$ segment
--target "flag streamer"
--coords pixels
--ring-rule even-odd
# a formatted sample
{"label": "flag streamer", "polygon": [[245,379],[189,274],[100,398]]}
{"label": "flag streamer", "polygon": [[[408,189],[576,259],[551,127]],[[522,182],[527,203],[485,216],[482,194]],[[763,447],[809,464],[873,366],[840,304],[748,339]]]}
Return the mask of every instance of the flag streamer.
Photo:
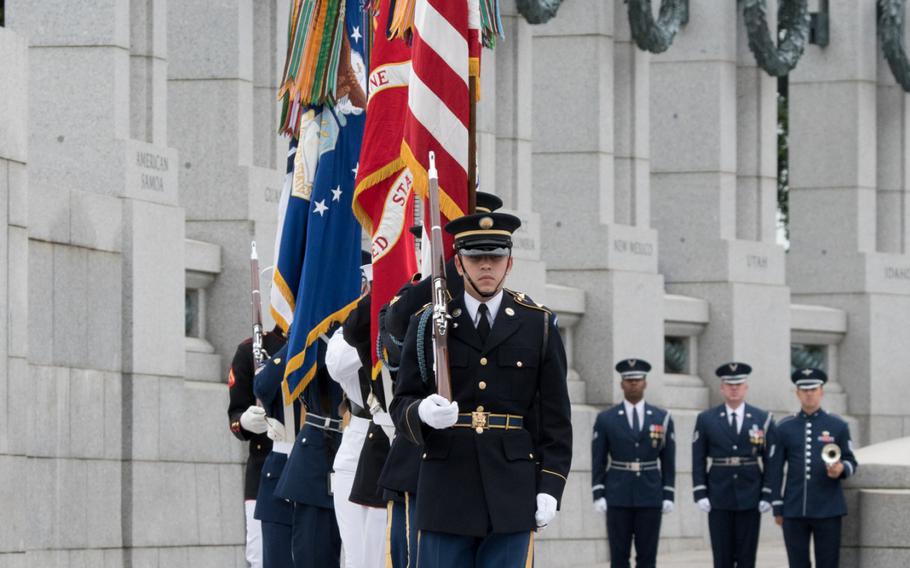
{"label": "flag streamer", "polygon": [[348,8],[346,0],[294,0],[291,4],[288,31],[288,49],[282,81],[278,93],[281,106],[280,132],[294,136],[298,133],[301,116],[309,107],[335,103],[339,74],[346,63],[342,56],[349,41],[345,33],[345,22]]}

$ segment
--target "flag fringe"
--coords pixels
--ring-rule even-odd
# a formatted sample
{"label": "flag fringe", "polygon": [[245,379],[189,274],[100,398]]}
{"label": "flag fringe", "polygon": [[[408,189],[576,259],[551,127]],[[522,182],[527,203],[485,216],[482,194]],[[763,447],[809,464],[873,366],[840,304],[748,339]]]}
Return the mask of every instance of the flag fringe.
{"label": "flag fringe", "polygon": [[[414,190],[422,199],[427,199],[428,195],[428,175],[426,170],[415,156],[406,141],[403,141],[401,145],[401,157],[405,164],[410,170],[413,176],[413,184]],[[459,218],[465,215],[465,214],[458,205],[440,185],[439,191],[440,211],[447,219],[452,220]]]}
{"label": "flag fringe", "polygon": [[328,331],[332,324],[343,322],[356,307],[361,298],[359,297],[347,305],[329,315],[309,331],[304,347],[299,353],[287,361],[284,378],[282,382],[282,388],[287,401],[294,400],[304,391],[315,375],[316,367],[315,363],[307,372],[292,392],[290,391],[287,377],[302,367],[307,352],[311,345],[320,338],[320,336]]}
{"label": "flag fringe", "polygon": [[354,214],[366,232],[372,235],[373,229],[372,220],[359,202],[359,198],[361,194],[377,184],[389,178],[399,171],[404,168],[404,161],[399,157],[362,178],[355,189],[354,196],[352,202],[352,207]]}
{"label": "flag fringe", "polygon": [[415,10],[416,0],[396,0],[395,7],[389,26],[388,34],[388,38],[392,40],[400,38],[410,44],[411,39],[413,35]]}

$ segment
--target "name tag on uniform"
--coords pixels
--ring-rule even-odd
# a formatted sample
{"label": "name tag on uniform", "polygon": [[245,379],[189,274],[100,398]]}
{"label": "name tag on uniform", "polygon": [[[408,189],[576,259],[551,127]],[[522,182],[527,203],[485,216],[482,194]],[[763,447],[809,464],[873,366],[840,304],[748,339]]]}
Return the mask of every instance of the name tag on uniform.
{"label": "name tag on uniform", "polygon": [[327,476],[327,488],[328,494],[329,496],[333,496],[334,474],[334,472],[330,472]]}

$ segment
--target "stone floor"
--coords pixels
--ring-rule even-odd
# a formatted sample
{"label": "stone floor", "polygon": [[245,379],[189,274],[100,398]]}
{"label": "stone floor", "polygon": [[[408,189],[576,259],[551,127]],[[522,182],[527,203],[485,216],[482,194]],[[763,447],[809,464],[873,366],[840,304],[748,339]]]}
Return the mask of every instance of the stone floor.
{"label": "stone floor", "polygon": [[[693,551],[691,552],[677,552],[660,555],[657,563],[658,567],[689,568],[709,568],[713,565],[710,551]],[[781,547],[761,547],[758,554],[756,568],[787,568],[787,562],[785,549]],[[608,568],[610,563],[581,566],[575,568]]]}

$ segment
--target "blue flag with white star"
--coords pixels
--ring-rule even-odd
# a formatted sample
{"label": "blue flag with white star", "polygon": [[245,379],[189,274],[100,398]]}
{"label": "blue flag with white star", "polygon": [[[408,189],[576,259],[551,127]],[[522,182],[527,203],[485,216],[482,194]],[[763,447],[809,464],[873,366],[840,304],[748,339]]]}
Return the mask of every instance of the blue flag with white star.
{"label": "blue flag with white star", "polygon": [[306,225],[305,250],[288,345],[288,360],[285,371],[284,392],[286,404],[296,399],[306,388],[316,373],[318,342],[334,322],[342,322],[355,306],[361,291],[361,227],[351,210],[354,185],[365,122],[365,108],[366,68],[364,64],[360,0],[346,0],[346,31],[350,48],[350,65],[342,60],[339,72],[339,85],[346,94],[338,99],[332,107],[324,106],[319,113],[319,148]]}

